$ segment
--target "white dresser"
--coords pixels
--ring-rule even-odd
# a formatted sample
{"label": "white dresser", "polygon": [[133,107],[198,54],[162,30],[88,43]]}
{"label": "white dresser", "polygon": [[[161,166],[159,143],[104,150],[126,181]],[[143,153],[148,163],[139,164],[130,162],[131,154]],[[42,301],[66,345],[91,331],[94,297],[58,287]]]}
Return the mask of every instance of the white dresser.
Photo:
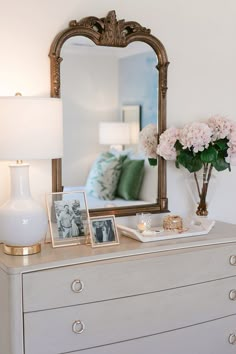
{"label": "white dresser", "polygon": [[164,241],[143,244],[121,236],[121,244],[117,246],[92,249],[88,246],[77,246],[58,249],[52,249],[50,245],[45,245],[40,254],[26,257],[7,256],[0,252],[0,354],[60,354],[64,353],[91,354],[221,354],[236,353],[236,226],[222,223],[218,223],[208,235],[170,241]]}

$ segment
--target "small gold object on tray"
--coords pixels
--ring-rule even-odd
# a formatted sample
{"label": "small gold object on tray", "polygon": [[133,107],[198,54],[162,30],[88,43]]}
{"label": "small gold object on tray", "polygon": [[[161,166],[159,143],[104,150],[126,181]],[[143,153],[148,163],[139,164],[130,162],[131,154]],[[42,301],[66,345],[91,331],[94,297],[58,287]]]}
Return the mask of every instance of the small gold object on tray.
{"label": "small gold object on tray", "polygon": [[163,220],[163,226],[164,230],[183,230],[183,221],[181,217],[176,215],[167,215]]}

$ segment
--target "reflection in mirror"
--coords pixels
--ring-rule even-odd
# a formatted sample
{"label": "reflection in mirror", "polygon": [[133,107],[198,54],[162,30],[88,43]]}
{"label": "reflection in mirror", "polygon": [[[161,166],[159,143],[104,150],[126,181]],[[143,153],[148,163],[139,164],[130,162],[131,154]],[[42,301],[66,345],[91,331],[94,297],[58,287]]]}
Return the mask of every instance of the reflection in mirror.
{"label": "reflection in mirror", "polygon": [[138,147],[139,141],[139,133],[141,129],[141,106],[139,105],[123,105],[122,108],[122,121],[129,124],[130,140],[128,144],[125,148],[130,147],[134,148],[134,149]]}
{"label": "reflection in mirror", "polygon": [[[111,10],[106,17],[99,18],[92,15],[79,20],[70,21],[69,26],[57,34],[51,45],[49,56],[51,65],[51,97],[62,97],[64,104],[64,131],[65,155],[63,161],[59,159],[52,160],[52,192],[61,192],[64,184],[67,189],[85,186],[90,199],[94,197],[102,203],[95,207],[94,200],[89,201],[90,216],[109,214],[120,216],[133,215],[138,212],[149,212],[156,213],[168,211],[168,202],[166,192],[166,163],[164,159],[158,157],[158,169],[149,167],[140,154],[137,144],[137,135],[141,128],[152,122],[158,126],[159,135],[166,129],[166,102],[168,58],[164,47],[158,38],[152,35],[150,30],[134,21],[117,20],[115,11]],[[110,141],[106,139],[107,145],[103,145],[104,139],[99,138],[103,124],[117,124],[110,135]],[[118,140],[118,124],[124,128],[127,124],[131,127],[133,138]],[[123,150],[109,150],[114,145],[123,145]],[[134,183],[130,177],[130,168],[137,179]],[[102,172],[107,178],[101,178],[97,174]],[[98,192],[103,196],[95,196],[94,192]],[[107,189],[107,182],[112,187]],[[114,131],[116,135],[114,140]]]}
{"label": "reflection in mirror", "polygon": [[[87,188],[88,207],[93,209],[117,206],[137,205],[155,203],[157,192],[157,167],[150,167],[140,152],[138,146],[138,134],[143,127],[150,123],[157,124],[158,73],[156,69],[157,63],[157,56],[151,47],[143,42],[133,42],[125,48],[105,47],[98,47],[88,38],[81,36],[69,38],[62,47],[61,56],[63,60],[61,66],[61,93],[64,109],[64,156],[62,162],[62,182],[64,190],[81,189]],[[122,175],[122,167],[128,166],[128,161],[140,160],[133,168],[133,173],[140,173],[139,181],[135,180],[136,193],[131,193],[119,184],[119,179]],[[110,129],[105,132],[108,136],[104,141],[104,127],[108,127],[111,122],[125,122],[129,129],[129,138],[125,139],[125,131],[113,124]],[[113,183],[118,182],[114,191],[107,195],[102,192],[101,188],[111,182],[104,182],[104,178],[113,179]],[[110,151],[118,161],[120,156],[124,162],[121,166],[117,166],[110,155],[107,161],[95,162]],[[91,180],[99,177],[99,172],[102,177],[99,184]],[[112,168],[120,170],[121,176],[117,170],[117,176],[112,175]],[[111,145],[123,144],[121,152],[119,146],[111,147]],[[119,128],[121,133],[121,140],[119,140]],[[103,139],[98,135],[103,133]],[[104,168],[110,171],[100,171]],[[129,187],[134,188],[133,184]]]}

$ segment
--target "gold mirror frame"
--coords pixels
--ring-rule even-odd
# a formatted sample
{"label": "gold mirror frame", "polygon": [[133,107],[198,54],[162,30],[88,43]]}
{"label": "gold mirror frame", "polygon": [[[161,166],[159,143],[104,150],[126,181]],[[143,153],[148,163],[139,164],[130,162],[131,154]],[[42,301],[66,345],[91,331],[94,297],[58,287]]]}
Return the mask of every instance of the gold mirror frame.
{"label": "gold mirror frame", "polygon": [[[59,33],[55,38],[52,43],[49,54],[51,67],[51,97],[60,97],[60,64],[63,59],[60,55],[62,47],[65,41],[74,36],[84,36],[90,39],[98,46],[125,47],[132,42],[137,41],[145,42],[152,47],[158,58],[158,63],[156,67],[159,72],[158,103],[158,131],[160,135],[166,128],[166,103],[167,81],[168,58],[163,44],[154,36],[150,34],[150,29],[143,27],[138,23],[133,21],[117,20],[115,11],[111,10],[105,18],[99,18],[92,16],[84,18],[79,21],[74,20],[69,23],[69,27]],[[124,207],[115,207],[103,209],[90,209],[90,216],[109,215],[124,216],[133,215],[138,212],[144,212],[159,213],[168,211],[168,202],[166,189],[166,161],[159,157],[158,160],[158,183],[156,203]],[[52,162],[52,192],[62,192],[62,166],[61,159],[54,159]]]}

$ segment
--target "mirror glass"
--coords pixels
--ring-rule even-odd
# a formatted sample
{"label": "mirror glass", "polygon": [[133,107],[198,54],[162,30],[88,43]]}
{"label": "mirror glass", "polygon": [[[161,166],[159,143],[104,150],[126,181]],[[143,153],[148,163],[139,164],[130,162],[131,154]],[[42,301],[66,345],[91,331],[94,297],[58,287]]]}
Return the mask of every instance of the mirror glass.
{"label": "mirror glass", "polygon": [[[126,48],[98,46],[88,38],[83,36],[73,36],[63,44],[61,51],[61,94],[64,110],[64,155],[62,161],[62,184],[65,191],[83,189],[91,178],[92,171],[96,166],[96,160],[108,152],[112,153],[116,158],[121,158],[125,161],[144,160],[143,177],[140,186],[140,190],[134,198],[123,198],[123,193],[115,193],[115,197],[110,199],[95,198],[93,193],[87,191],[88,207],[91,209],[141,205],[155,203],[157,194],[157,167],[150,166],[142,154],[138,145],[138,139],[139,131],[148,124],[152,123],[157,125],[158,113],[158,82],[157,57],[155,52],[148,44],[138,41],[132,42]],[[125,142],[123,133],[121,142],[118,137],[118,125],[112,125],[111,122],[122,123],[122,129],[128,127],[129,137]],[[97,165],[102,166],[102,161]],[[108,127],[108,132],[104,129]],[[104,134],[108,134],[107,138]]]}

